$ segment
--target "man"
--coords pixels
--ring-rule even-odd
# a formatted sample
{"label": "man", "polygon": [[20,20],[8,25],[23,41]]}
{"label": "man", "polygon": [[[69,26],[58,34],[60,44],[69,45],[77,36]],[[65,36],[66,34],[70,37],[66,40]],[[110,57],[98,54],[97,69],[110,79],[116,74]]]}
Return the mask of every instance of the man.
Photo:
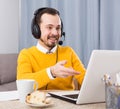
{"label": "man", "polygon": [[63,24],[59,13],[56,9],[45,7],[47,8],[41,8],[35,11],[34,16],[31,27],[32,33],[35,38],[39,40],[36,46],[33,46],[27,49],[23,49],[20,53],[18,59],[17,75],[17,79],[33,79],[37,81],[39,85],[38,88],[41,90],[53,89],[68,90],[72,90],[75,88],[73,82],[73,78],[77,79],[79,84],[81,85],[84,78],[85,73],[85,69],[82,63],[79,59],[75,52],[74,52],[72,48],[65,46],[64,47],[59,45],[60,39],[62,37],[63,33]]}

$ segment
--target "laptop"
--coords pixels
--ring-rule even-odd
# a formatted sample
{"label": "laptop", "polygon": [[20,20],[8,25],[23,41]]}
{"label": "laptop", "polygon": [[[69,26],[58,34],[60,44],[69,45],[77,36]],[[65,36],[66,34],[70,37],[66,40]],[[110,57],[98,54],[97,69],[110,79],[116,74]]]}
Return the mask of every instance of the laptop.
{"label": "laptop", "polygon": [[54,97],[59,98],[63,100],[64,100],[77,104],[81,104],[96,103],[105,102],[105,85],[103,81],[102,80],[104,74],[109,74],[111,77],[113,82],[114,82],[116,78],[115,77],[116,73],[120,72],[120,51],[118,50],[93,50],[91,55],[90,58],[86,72],[81,88],[79,91],[63,91],[49,92],[50,95]]}

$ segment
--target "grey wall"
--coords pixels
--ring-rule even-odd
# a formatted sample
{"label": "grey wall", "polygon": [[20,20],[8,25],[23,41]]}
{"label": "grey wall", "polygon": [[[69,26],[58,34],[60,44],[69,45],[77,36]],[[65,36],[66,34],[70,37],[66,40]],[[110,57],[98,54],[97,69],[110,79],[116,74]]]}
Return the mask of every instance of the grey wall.
{"label": "grey wall", "polygon": [[18,51],[18,45],[19,29],[19,0],[0,0],[0,53],[17,53]]}

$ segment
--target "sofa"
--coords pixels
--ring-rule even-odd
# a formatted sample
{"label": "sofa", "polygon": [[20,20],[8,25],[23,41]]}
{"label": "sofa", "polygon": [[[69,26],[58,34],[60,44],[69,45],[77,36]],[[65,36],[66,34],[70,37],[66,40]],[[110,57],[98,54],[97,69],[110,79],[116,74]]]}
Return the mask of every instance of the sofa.
{"label": "sofa", "polygon": [[17,60],[18,54],[16,53],[13,53],[9,54],[0,54],[0,91],[7,91],[16,90],[17,89],[16,86],[16,78],[17,64]]}

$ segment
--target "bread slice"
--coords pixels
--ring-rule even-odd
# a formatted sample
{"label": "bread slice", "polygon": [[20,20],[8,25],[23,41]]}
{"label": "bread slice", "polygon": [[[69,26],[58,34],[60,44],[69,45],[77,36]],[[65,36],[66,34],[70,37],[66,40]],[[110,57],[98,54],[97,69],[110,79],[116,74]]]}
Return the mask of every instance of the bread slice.
{"label": "bread slice", "polygon": [[27,95],[26,100],[27,103],[40,104],[41,104],[45,103],[46,97],[46,92],[36,91],[33,92]]}

